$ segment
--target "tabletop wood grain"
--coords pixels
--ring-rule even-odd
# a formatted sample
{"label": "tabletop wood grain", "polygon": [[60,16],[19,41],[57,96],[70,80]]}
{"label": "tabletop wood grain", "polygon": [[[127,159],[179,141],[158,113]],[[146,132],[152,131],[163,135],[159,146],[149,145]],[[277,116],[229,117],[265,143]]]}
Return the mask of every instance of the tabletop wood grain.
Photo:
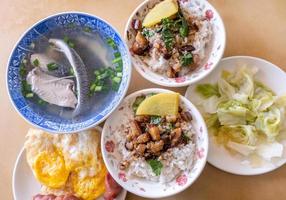
{"label": "tabletop wood grain", "polygon": [[[27,130],[30,126],[16,113],[9,101],[7,94],[5,81],[6,65],[9,55],[14,45],[22,33],[30,26],[42,18],[55,13],[65,11],[79,11],[91,13],[99,16],[105,19],[112,24],[123,34],[125,23],[132,12],[143,0],[30,0],[0,0],[0,14],[1,18],[0,35],[0,125],[0,190],[1,198],[6,200],[13,199],[12,194],[12,172],[15,160],[18,153],[22,147]],[[241,55],[247,55],[261,57],[273,63],[286,70],[286,0],[211,0],[210,1],[220,13],[224,21],[226,27],[227,37],[226,48],[224,56]],[[194,200],[257,200],[286,200],[286,166],[283,166],[275,171],[264,175],[254,176],[242,176],[232,175],[221,171],[208,164],[205,169],[197,181],[188,189],[176,196],[165,199]],[[129,93],[141,89],[151,87],[160,87],[146,81],[133,69],[132,82],[129,89]],[[139,200],[144,199],[128,193],[127,200]],[[186,88],[174,89],[183,94]]]}

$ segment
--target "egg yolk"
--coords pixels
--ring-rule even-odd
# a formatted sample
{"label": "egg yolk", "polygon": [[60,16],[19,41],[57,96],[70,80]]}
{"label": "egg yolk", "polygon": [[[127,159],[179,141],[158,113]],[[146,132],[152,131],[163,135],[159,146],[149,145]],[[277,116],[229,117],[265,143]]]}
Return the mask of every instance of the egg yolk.
{"label": "egg yolk", "polygon": [[72,181],[73,189],[76,195],[77,196],[85,200],[93,200],[100,196],[104,193],[105,189],[105,177],[107,173],[107,171],[104,165],[103,166],[99,173],[92,177],[88,176],[82,178],[79,176],[79,172],[83,169],[78,168],[75,173],[73,173],[71,177]]}
{"label": "egg yolk", "polygon": [[70,172],[66,168],[64,159],[60,152],[55,151],[51,153],[51,152],[44,151],[40,153],[39,153],[35,160],[33,167],[35,175],[39,182],[48,187],[53,188],[59,188],[65,185],[66,182],[68,178]]}

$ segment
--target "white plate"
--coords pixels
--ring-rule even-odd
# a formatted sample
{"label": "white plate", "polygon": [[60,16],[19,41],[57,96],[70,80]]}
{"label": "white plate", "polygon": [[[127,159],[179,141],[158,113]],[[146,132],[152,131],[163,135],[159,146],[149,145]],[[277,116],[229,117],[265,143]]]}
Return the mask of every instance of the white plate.
{"label": "white plate", "polygon": [[[26,155],[25,150],[23,147],[19,154],[16,161],[13,173],[12,183],[14,200],[32,200],[32,197],[36,195],[37,194],[39,194],[41,186],[37,180],[35,178],[26,160]],[[126,190],[122,190],[122,191],[117,197],[115,200],[125,200],[125,199],[127,192]],[[102,196],[96,200],[104,200]],[[102,129],[97,127],[100,131],[100,133]]]}
{"label": "white plate", "polygon": [[[196,85],[203,83],[216,83],[220,76],[222,70],[225,69],[231,71],[235,70],[238,67],[246,64],[249,68],[250,67],[256,66],[259,70],[255,77],[255,78],[271,88],[278,96],[286,93],[286,73],[278,67],[271,63],[265,60],[258,58],[246,56],[235,56],[222,59],[215,70],[206,78],[194,84],[189,86],[186,92],[185,96],[192,101],[197,95],[195,91]],[[215,143],[214,138],[210,136],[209,153],[208,158],[208,162],[218,168],[224,171],[235,174],[242,175],[256,175],[261,174],[272,171],[281,166],[286,162],[286,142],[284,145],[284,153],[283,158],[280,162],[275,165],[267,163],[259,167],[255,168],[244,162],[242,157],[232,155],[223,147],[219,146]]]}
{"label": "white plate", "polygon": [[169,93],[173,91],[162,89],[145,89],[136,92],[126,97],[120,105],[110,117],[109,117],[104,126],[101,139],[101,146],[103,158],[107,168],[112,176],[124,189],[137,195],[149,198],[160,198],[170,196],[178,193],[189,187],[199,176],[205,165],[208,151],[208,139],[207,128],[201,115],[194,105],[181,95],[180,98],[180,106],[191,112],[193,118],[192,123],[195,130],[196,147],[194,156],[195,160],[193,168],[189,172],[185,171],[169,183],[165,184],[149,181],[145,179],[136,177],[128,177],[125,171],[119,170],[119,163],[122,159],[121,153],[118,149],[119,142],[115,138],[115,131],[123,125],[128,123],[133,117],[132,104],[137,96],[145,95],[153,93]]}

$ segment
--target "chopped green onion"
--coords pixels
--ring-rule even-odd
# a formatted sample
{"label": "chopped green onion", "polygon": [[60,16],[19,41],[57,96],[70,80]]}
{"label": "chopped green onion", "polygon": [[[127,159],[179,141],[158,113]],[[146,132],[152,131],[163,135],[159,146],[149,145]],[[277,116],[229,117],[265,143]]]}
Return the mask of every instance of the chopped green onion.
{"label": "chopped green onion", "polygon": [[114,54],[115,58],[121,57],[121,56],[120,52],[115,52]]}
{"label": "chopped green onion", "polygon": [[120,63],[122,60],[122,58],[120,57],[118,57],[112,60],[113,65],[115,63]]}
{"label": "chopped green onion", "polygon": [[40,63],[38,59],[36,59],[33,61],[33,65],[37,67],[38,67]]}
{"label": "chopped green onion", "polygon": [[88,33],[92,32],[92,31],[91,27],[85,26],[83,29],[83,31]]}
{"label": "chopped green onion", "polygon": [[28,93],[24,96],[26,96],[26,98],[31,98],[35,95],[32,93]]}
{"label": "chopped green onion", "polygon": [[75,28],[76,26],[76,24],[72,22],[66,25],[68,26],[66,27],[71,28]]}
{"label": "chopped green onion", "polygon": [[122,75],[122,72],[119,72],[115,75],[118,77],[122,77],[123,73]]}
{"label": "chopped green onion", "polygon": [[75,44],[74,43],[70,41],[68,44],[70,48],[74,48],[75,46]]}
{"label": "chopped green onion", "polygon": [[70,75],[74,75],[74,72],[73,68],[70,68],[69,73]]}
{"label": "chopped green onion", "polygon": [[97,92],[102,91],[102,87],[104,86],[96,86],[94,90],[94,92]]}
{"label": "chopped green onion", "polygon": [[52,71],[58,69],[58,65],[55,63],[50,63],[46,65],[48,66],[47,67],[49,71]]}
{"label": "chopped green onion", "polygon": [[23,80],[22,83],[22,89],[24,94],[26,94],[30,92],[31,92],[31,85],[29,84],[28,83],[26,80]]}
{"label": "chopped green onion", "polygon": [[100,71],[96,70],[95,72],[94,70],[94,74],[97,76],[101,75],[100,74]]}
{"label": "chopped green onion", "polygon": [[116,72],[122,72],[123,67],[124,66],[120,65],[116,67],[115,68]]}
{"label": "chopped green onion", "polygon": [[66,44],[69,44],[67,45],[71,48],[74,48],[75,46],[75,45],[68,36],[64,36],[64,38],[63,39]]}
{"label": "chopped green onion", "polygon": [[94,91],[94,90],[96,86],[95,82],[94,84],[93,82],[90,87],[90,91]]}
{"label": "chopped green onion", "polygon": [[121,78],[119,77],[115,77],[111,80],[116,83],[120,83],[121,82]]}
{"label": "chopped green onion", "polygon": [[107,40],[107,44],[113,48],[113,49],[117,49],[117,47],[113,39],[109,38]]}
{"label": "chopped green onion", "polygon": [[35,47],[35,42],[34,44],[33,42],[29,45],[31,49],[34,49]]}
{"label": "chopped green onion", "polygon": [[22,62],[22,63],[26,65],[28,62],[28,60],[27,59],[23,59]]}
{"label": "chopped green onion", "polygon": [[24,63],[21,63],[20,66],[19,71],[19,75],[20,73],[21,78],[25,78],[23,77],[25,76],[27,72],[26,67]]}
{"label": "chopped green onion", "polygon": [[69,38],[68,36],[64,36],[64,37],[63,39],[66,44],[67,42],[68,44]]}
{"label": "chopped green onion", "polygon": [[40,105],[44,105],[49,104],[47,102],[41,99],[40,99],[36,102]]}
{"label": "chopped green onion", "polygon": [[109,77],[108,71],[105,71],[105,72],[98,76],[98,79],[102,80],[100,79],[105,79]]}

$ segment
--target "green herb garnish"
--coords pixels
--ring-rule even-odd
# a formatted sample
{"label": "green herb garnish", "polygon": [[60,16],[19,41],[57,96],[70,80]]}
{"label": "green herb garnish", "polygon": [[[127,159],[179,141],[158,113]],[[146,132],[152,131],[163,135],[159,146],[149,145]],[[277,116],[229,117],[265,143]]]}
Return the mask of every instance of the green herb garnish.
{"label": "green herb garnish", "polygon": [[36,59],[33,61],[33,65],[37,67],[41,64],[40,63],[38,59]]}
{"label": "green herb garnish", "polygon": [[187,37],[189,33],[189,27],[186,20],[182,17],[181,18],[181,24],[182,22],[180,29],[179,27],[180,36],[183,37]]}
{"label": "green herb garnish", "polygon": [[181,137],[182,137],[182,140],[186,143],[187,143],[191,140],[184,132]]}
{"label": "green herb garnish", "polygon": [[188,53],[184,53],[181,57],[181,61],[180,59],[182,66],[188,66],[193,63],[193,57],[192,53],[186,52]]}
{"label": "green herb garnish", "polygon": [[162,167],[163,169],[163,164],[159,161],[158,160],[150,159],[151,160],[147,160],[147,162],[150,166],[151,167],[153,172],[154,172],[156,176],[159,176],[161,173]]}
{"label": "green herb garnish", "polygon": [[136,113],[137,110],[140,104],[144,101],[146,97],[144,96],[137,96],[135,100],[132,105],[133,112]]}
{"label": "green herb garnish", "polygon": [[52,71],[58,69],[58,65],[55,63],[50,63],[46,65],[48,66],[47,67],[49,71]]}
{"label": "green herb garnish", "polygon": [[161,121],[163,119],[159,116],[151,116],[150,121],[151,125],[152,124],[158,125]]}
{"label": "green herb garnish", "polygon": [[205,98],[210,98],[208,97],[216,96],[220,97],[220,94],[218,89],[218,85],[216,84],[211,84],[208,83],[204,84],[199,84],[196,88],[196,92],[197,92],[202,96]]}
{"label": "green herb garnish", "polygon": [[174,129],[174,125],[171,123],[167,123],[166,126],[167,124],[166,129],[168,132],[169,132]]}
{"label": "green herb garnish", "polygon": [[175,42],[175,37],[173,31],[172,33],[172,28],[174,24],[173,21],[167,18],[163,19],[162,20],[162,26],[163,26],[162,30],[161,34],[162,32],[162,38],[165,45],[168,50],[171,50],[172,49]]}
{"label": "green herb garnish", "polygon": [[149,30],[146,28],[145,27],[142,31],[142,35],[147,38],[149,38],[153,36],[154,36],[155,33],[153,31]]}

